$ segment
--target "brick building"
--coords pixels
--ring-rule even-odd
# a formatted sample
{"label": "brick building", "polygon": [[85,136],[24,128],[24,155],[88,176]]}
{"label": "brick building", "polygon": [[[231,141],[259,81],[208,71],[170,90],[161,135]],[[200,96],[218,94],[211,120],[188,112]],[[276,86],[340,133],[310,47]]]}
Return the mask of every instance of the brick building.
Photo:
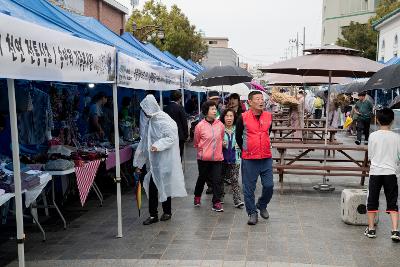
{"label": "brick building", "polygon": [[125,18],[128,13],[128,8],[116,0],[49,0],[52,2],[70,11],[72,11],[82,15],[89,16],[95,18],[117,34],[122,34],[124,30],[126,21]]}

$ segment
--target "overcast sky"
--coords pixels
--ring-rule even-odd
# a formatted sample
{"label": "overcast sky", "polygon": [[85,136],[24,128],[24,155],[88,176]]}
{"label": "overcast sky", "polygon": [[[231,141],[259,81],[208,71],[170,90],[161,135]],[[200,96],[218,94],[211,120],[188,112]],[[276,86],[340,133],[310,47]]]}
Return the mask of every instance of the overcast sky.
{"label": "overcast sky", "polygon": [[[228,37],[230,47],[234,49],[239,55],[241,62],[247,62],[253,64],[261,64],[266,65],[281,60],[285,55],[285,49],[289,47],[289,39],[296,37],[298,31],[301,43],[303,38],[303,27],[306,27],[306,43],[307,47],[320,45],[321,39],[322,7],[322,0],[248,0],[244,1],[234,0],[159,0],[168,6],[176,4],[196,27],[204,31],[206,36]],[[139,8],[143,5],[146,0],[140,0]],[[130,0],[120,0],[120,2],[130,3]],[[295,48],[292,54],[296,53]]]}

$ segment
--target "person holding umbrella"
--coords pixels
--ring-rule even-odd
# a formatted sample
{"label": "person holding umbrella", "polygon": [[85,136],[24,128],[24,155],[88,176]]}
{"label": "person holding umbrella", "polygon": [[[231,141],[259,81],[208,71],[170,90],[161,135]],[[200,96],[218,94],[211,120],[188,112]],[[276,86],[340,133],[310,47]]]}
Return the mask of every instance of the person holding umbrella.
{"label": "person holding umbrella", "polygon": [[[267,210],[267,206],[272,198],[274,185],[273,180],[272,157],[270,135],[269,135],[272,124],[272,114],[263,110],[265,105],[263,94],[259,91],[253,91],[249,93],[248,100],[251,109],[243,113],[236,123],[236,141],[242,152],[242,166],[241,166],[243,190],[246,210],[249,216],[248,225],[256,225],[258,221],[258,209],[262,218],[269,219],[269,214]],[[255,201],[255,192],[258,176],[260,176],[262,185],[262,194],[256,205]]]}
{"label": "person holding umbrella", "polygon": [[147,173],[144,178],[143,185],[149,200],[149,211],[150,215],[142,224],[149,225],[159,221],[157,207],[158,209],[158,201],[162,202],[163,214],[160,219],[162,221],[170,220],[172,215],[171,204],[171,197],[187,197],[182,166],[180,159],[178,130],[177,125],[171,117],[161,110],[154,96],[148,94],[140,104],[141,108],[148,120],[135,153],[133,164],[136,168],[136,172],[140,174],[144,164],[147,168]]}
{"label": "person holding umbrella", "polygon": [[363,133],[365,137],[364,142],[365,145],[368,145],[368,142],[370,130],[370,125],[371,117],[373,110],[373,106],[371,102],[366,99],[366,92],[362,92],[358,94],[359,98],[359,100],[356,104],[354,110],[355,114],[357,114],[357,122],[356,126],[357,132],[357,140],[354,142],[358,145],[362,144],[361,143],[362,135]]}

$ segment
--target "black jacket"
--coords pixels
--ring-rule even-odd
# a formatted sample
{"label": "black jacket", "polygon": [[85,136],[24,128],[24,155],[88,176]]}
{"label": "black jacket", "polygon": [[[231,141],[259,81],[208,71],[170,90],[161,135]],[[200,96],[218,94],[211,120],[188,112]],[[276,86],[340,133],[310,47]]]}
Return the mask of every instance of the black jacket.
{"label": "black jacket", "polygon": [[171,102],[164,110],[176,123],[178,128],[178,132],[179,138],[180,141],[184,141],[188,139],[188,123],[186,114],[184,108],[180,105],[175,102]]}

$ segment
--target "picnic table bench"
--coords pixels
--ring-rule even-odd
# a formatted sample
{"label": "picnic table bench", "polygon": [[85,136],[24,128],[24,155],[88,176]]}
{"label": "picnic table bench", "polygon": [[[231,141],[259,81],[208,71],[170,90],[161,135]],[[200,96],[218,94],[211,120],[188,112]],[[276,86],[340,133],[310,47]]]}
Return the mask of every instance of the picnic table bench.
{"label": "picnic table bench", "polygon": [[[272,158],[279,163],[273,165],[274,172],[279,174],[279,180],[282,191],[283,185],[283,180],[284,174],[306,175],[339,176],[352,176],[361,177],[360,184],[363,186],[365,182],[365,177],[368,176],[369,169],[368,154],[368,146],[344,145],[337,145],[290,143],[272,143],[272,148],[275,148],[279,152],[279,157]],[[318,158],[314,157],[304,158],[310,152],[315,150],[326,151],[336,151],[345,156],[345,159]],[[348,154],[349,151],[355,151],[364,152],[364,159],[356,159]],[[286,150],[293,150],[295,151],[304,150],[297,155],[290,157],[285,157]],[[343,166],[327,165],[334,162],[345,163],[354,163],[355,166]],[[316,165],[294,164],[300,161],[317,162],[319,163]],[[321,165],[325,160],[327,164]]]}
{"label": "picnic table bench", "polygon": [[[326,129],[324,128],[301,128],[285,127],[273,126],[271,130],[274,135],[272,140],[280,139],[284,139],[288,137],[297,131],[299,131],[311,133],[317,136],[320,140],[324,140],[325,134]],[[332,128],[328,128],[327,131],[329,135],[329,139],[328,137],[329,142],[333,142],[334,140],[335,134],[340,131],[346,131],[342,129]],[[279,137],[278,135],[277,133],[279,133]],[[310,138],[305,138],[308,139]]]}

